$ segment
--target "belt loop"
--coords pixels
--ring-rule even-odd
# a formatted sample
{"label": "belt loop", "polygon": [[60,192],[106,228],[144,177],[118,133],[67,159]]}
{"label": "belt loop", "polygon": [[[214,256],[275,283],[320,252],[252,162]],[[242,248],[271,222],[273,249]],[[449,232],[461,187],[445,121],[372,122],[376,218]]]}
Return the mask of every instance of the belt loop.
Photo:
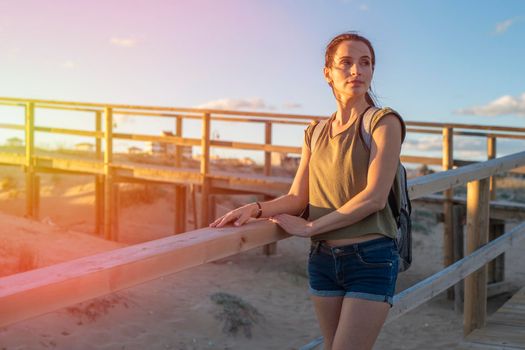
{"label": "belt loop", "polygon": [[317,241],[316,244],[315,249],[315,253],[318,254],[320,250],[320,246],[322,241]]}

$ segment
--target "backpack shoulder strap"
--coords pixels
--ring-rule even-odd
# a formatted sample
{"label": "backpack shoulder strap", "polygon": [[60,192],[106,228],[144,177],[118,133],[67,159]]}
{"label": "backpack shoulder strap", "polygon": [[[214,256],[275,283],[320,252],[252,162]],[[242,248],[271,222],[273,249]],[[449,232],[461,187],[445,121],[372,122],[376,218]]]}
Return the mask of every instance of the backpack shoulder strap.
{"label": "backpack shoulder strap", "polygon": [[360,124],[359,127],[360,136],[369,151],[371,148],[371,140],[372,142],[371,133],[371,128],[375,113],[381,109],[373,106],[368,109],[361,119],[359,121]]}
{"label": "backpack shoulder strap", "polygon": [[312,127],[314,128],[312,136],[310,143],[310,148],[312,154],[315,150],[316,145],[320,134],[322,130],[327,123],[329,119],[323,119],[316,124],[318,125],[313,125]]}

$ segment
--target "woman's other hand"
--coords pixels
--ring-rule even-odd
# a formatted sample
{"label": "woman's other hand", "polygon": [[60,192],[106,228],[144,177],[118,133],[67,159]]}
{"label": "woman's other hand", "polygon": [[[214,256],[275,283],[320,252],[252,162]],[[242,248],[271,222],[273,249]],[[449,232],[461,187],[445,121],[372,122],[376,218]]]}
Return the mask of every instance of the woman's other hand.
{"label": "woman's other hand", "polygon": [[270,218],[269,220],[277,224],[282,228],[288,233],[296,236],[305,237],[311,237],[313,234],[313,226],[312,222],[303,219],[303,218],[287,214],[280,214]]}
{"label": "woman's other hand", "polygon": [[256,213],[258,208],[256,203],[250,203],[238,208],[231,211],[220,217],[210,224],[209,227],[215,227],[219,228],[224,226],[229,223],[235,220],[234,225],[237,226],[241,226]]}

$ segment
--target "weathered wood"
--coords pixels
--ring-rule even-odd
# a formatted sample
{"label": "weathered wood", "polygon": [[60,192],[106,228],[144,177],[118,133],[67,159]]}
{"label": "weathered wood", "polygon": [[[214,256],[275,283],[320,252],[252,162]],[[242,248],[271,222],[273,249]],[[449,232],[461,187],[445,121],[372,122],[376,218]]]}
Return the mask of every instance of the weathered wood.
{"label": "weathered wood", "polygon": [[[496,158],[496,138],[493,136],[487,138],[487,158],[488,160]],[[490,177],[490,197],[491,201],[496,199],[496,180],[494,176]]]}
{"label": "weathered wood", "polygon": [[4,129],[21,130],[25,130],[25,125],[10,124],[6,123],[0,123],[0,129]]}
{"label": "weathered wood", "polygon": [[112,136],[113,128],[113,117],[111,108],[106,108],[104,112],[105,131],[104,136],[104,214],[104,238],[110,240],[112,237],[112,226],[114,222],[113,213],[114,197],[113,192],[113,175],[111,166],[113,161],[113,140]]}
{"label": "weathered wood", "polygon": [[136,134],[118,133],[114,133],[113,136],[114,139],[130,140],[137,141],[153,141],[184,146],[197,146],[201,145],[201,140],[192,138],[186,138],[175,136],[166,136],[148,135]]}
{"label": "weathered wood", "polygon": [[201,150],[201,161],[200,166],[201,186],[200,185],[201,192],[201,204],[200,208],[201,216],[201,222],[196,226],[202,228],[208,226],[210,222],[209,213],[209,204],[210,182],[208,175],[210,171],[210,113],[204,113],[202,121]]}
{"label": "weathered wood", "polygon": [[35,126],[35,131],[56,134],[62,134],[78,136],[93,137],[100,137],[103,135],[102,134],[96,131],[77,130],[73,129],[58,128],[52,127],[45,127],[37,126],[36,128]]}
{"label": "weathered wood", "polygon": [[112,189],[112,195],[113,197],[111,211],[112,209],[112,218],[111,233],[110,240],[115,241],[119,241],[120,215],[120,184],[114,181]]}
{"label": "weathered wood", "polygon": [[64,307],[79,302],[110,293],[183,270],[258,247],[290,236],[268,221],[264,220],[237,227],[227,227],[220,229],[207,228],[130,246],[22,273],[0,278],[0,327]]}
{"label": "weathered wood", "polygon": [[522,223],[503,235],[473,252],[469,255],[431,276],[402,291],[394,296],[394,306],[390,309],[387,322],[389,322],[414,309],[439,294],[482,267],[488,262],[508,249],[518,244],[521,240],[525,239],[525,223]]}
{"label": "weathered wood", "polygon": [[[525,220],[525,204],[515,202],[498,200],[500,201],[491,201],[489,213],[491,219],[494,219],[508,221],[521,221]],[[413,200],[414,206],[418,209],[422,209],[440,213],[442,213],[444,197],[440,195],[428,195]],[[454,205],[466,205],[466,198],[457,196],[454,196],[453,201]]]}
{"label": "weathered wood", "polygon": [[[443,230],[444,228],[443,237],[443,264],[445,267],[450,265],[454,260],[453,258],[455,245],[453,231],[453,205],[452,201],[453,193],[453,189],[451,188],[444,191],[443,215],[444,219]],[[442,137],[443,141],[442,154],[442,167],[444,171],[452,169],[453,165],[453,128],[443,128],[443,133]],[[450,288],[447,292],[447,299],[452,300],[454,296],[454,289]]]}
{"label": "weathered wood", "polygon": [[[503,253],[488,264],[488,270],[487,283],[493,283],[500,282],[504,281],[505,275],[504,277],[505,263],[505,257],[504,253]],[[488,237],[489,241],[493,240],[505,233],[505,222],[501,220],[490,219],[489,224],[489,230]]]}
{"label": "weathered wood", "polygon": [[[453,215],[452,219],[453,223],[453,230],[454,252],[453,261],[456,262],[464,258],[464,236],[463,227],[465,223],[464,221],[466,210],[465,206],[461,205],[453,205]],[[456,313],[461,314],[463,311],[464,286],[463,279],[454,285],[453,289],[454,309]]]}
{"label": "weathered wood", "polygon": [[410,198],[413,199],[454,187],[459,186],[478,179],[483,179],[498,174],[503,173],[511,169],[516,168],[521,166],[525,166],[525,152],[519,152],[511,155],[505,156],[481,163],[477,163],[454,169],[445,172],[432,174],[415,178],[410,180],[408,188]]}
{"label": "weathered wood", "polygon": [[35,174],[33,177],[33,196],[32,200],[33,204],[33,219],[38,220],[39,220],[40,216],[40,187],[41,181],[40,176],[39,176]]}
{"label": "weathered wood", "polygon": [[[489,220],[489,204],[490,196],[488,179],[484,179],[476,181],[469,182],[467,186],[467,224],[466,247],[466,254],[470,254],[488,242]],[[484,327],[486,320],[487,277],[487,267],[485,265],[465,279],[464,316],[464,334],[467,335],[475,329]]]}
{"label": "weathered wood", "polygon": [[[269,151],[265,151],[264,164],[264,175],[266,176],[270,176],[272,172],[272,168],[271,159],[272,152]],[[272,123],[270,122],[266,122],[265,125],[265,145],[271,145],[272,141]]]}
{"label": "weathered wood", "polygon": [[97,235],[101,236],[104,232],[104,193],[105,195],[104,188],[105,188],[104,181],[105,177],[102,175],[96,175],[95,178],[95,231]]}
{"label": "weathered wood", "polygon": [[525,288],[522,288],[496,312],[488,319],[486,327],[475,330],[466,337],[462,343],[460,343],[456,349],[525,349],[525,333],[523,330],[525,326]]}
{"label": "weathered wood", "polygon": [[35,112],[34,103],[30,102],[25,105],[25,164],[24,164],[26,180],[26,216],[30,218],[34,218],[34,200],[35,196],[34,179],[35,175],[34,164],[34,132]]}
{"label": "weathered wood", "polygon": [[400,160],[404,163],[424,164],[429,165],[442,165],[442,158],[434,157],[417,156],[401,155]]}

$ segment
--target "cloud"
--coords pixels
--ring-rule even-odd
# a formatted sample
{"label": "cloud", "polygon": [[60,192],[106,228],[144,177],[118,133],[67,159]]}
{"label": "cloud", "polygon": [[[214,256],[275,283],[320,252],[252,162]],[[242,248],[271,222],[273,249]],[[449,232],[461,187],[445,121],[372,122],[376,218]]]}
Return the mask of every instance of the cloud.
{"label": "cloud", "polygon": [[522,95],[516,97],[508,95],[503,96],[496,99],[492,101],[485,105],[479,106],[475,106],[462,109],[455,111],[456,114],[468,115],[485,116],[495,116],[508,115],[525,116],[525,93],[520,94]]}
{"label": "cloud", "polygon": [[283,108],[288,109],[295,109],[300,108],[303,106],[299,103],[291,102],[285,102],[287,103],[283,103]]}
{"label": "cloud", "polygon": [[65,62],[61,65],[65,68],[68,69],[73,69],[77,67],[79,65],[76,62],[69,60]]}
{"label": "cloud", "polygon": [[113,37],[110,39],[110,43],[113,45],[128,48],[135,47],[138,43],[138,41],[136,39],[132,38],[125,38]]}
{"label": "cloud", "polygon": [[360,10],[363,11],[368,11],[369,9],[368,5],[366,4],[361,4],[359,7]]}
{"label": "cloud", "polygon": [[[466,137],[455,137],[453,142],[454,142],[455,155],[463,157],[477,157],[485,155],[486,157],[486,141],[478,138]],[[415,138],[407,138],[403,144],[403,152],[411,151],[424,152],[429,153],[442,152],[442,138],[428,135]]]}
{"label": "cloud", "polygon": [[502,22],[498,23],[497,22],[494,32],[496,34],[502,34],[507,31],[510,26],[515,22],[515,19],[508,19]]}
{"label": "cloud", "polygon": [[260,98],[242,99],[232,99],[226,98],[207,102],[201,105],[197,106],[197,108],[210,109],[238,110],[250,109],[263,110],[272,110],[276,108],[269,105]]}

